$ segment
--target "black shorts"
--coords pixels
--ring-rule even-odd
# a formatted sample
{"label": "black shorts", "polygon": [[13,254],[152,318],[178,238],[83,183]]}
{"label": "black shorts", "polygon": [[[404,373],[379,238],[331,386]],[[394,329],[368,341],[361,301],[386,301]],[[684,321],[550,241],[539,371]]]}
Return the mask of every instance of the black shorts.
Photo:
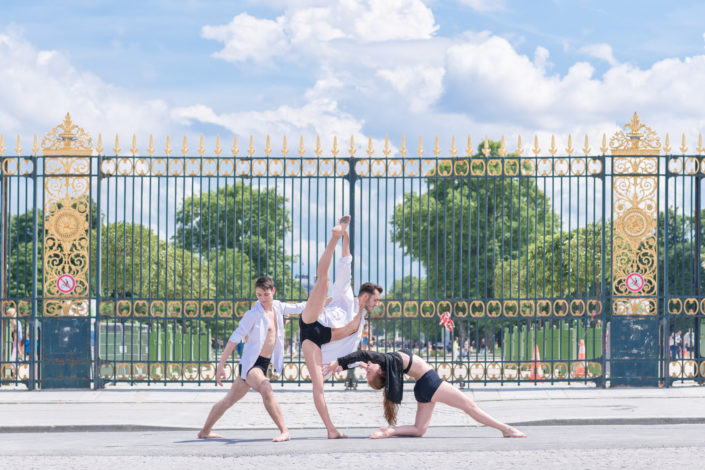
{"label": "black shorts", "polygon": [[332,335],[332,330],[330,327],[326,327],[317,321],[309,324],[303,322],[303,320],[300,316],[299,320],[300,334],[300,338],[302,345],[304,340],[310,340],[320,348],[322,345],[330,342]]}
{"label": "black shorts", "polygon": [[431,402],[432,397],[443,382],[443,381],[433,369],[431,369],[422,376],[416,383],[414,387],[414,395],[417,401],[421,403],[426,403]]}
{"label": "black shorts", "polygon": [[[254,368],[259,368],[264,373],[265,379],[267,376],[267,371],[269,366],[271,362],[271,358],[267,358],[262,356],[258,356],[257,360],[256,360],[254,365],[247,371],[247,373]],[[239,364],[239,375],[246,381],[246,374],[244,377],[242,374],[242,364]]]}

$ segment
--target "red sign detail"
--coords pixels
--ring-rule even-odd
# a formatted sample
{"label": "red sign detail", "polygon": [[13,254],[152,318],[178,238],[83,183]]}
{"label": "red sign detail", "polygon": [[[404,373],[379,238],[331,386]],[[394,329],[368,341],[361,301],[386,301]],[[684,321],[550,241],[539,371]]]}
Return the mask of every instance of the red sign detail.
{"label": "red sign detail", "polygon": [[635,293],[641,291],[643,288],[645,283],[644,278],[641,274],[635,272],[628,275],[625,280],[626,288],[631,292]]}
{"label": "red sign detail", "polygon": [[61,293],[66,294],[72,293],[76,286],[76,282],[74,277],[69,274],[63,274],[58,277],[56,285],[57,285],[57,288]]}

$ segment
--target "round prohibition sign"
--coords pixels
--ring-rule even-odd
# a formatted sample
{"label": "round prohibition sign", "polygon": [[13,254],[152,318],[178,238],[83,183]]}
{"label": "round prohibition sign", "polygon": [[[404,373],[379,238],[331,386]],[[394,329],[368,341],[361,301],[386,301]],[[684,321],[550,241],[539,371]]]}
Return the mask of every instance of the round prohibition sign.
{"label": "round prohibition sign", "polygon": [[628,275],[625,280],[626,288],[631,292],[636,293],[642,290],[645,284],[644,277],[640,274],[635,272]]}
{"label": "round prohibition sign", "polygon": [[58,290],[64,294],[68,294],[72,292],[76,287],[76,283],[75,279],[72,275],[68,274],[63,274],[58,277],[56,285]]}

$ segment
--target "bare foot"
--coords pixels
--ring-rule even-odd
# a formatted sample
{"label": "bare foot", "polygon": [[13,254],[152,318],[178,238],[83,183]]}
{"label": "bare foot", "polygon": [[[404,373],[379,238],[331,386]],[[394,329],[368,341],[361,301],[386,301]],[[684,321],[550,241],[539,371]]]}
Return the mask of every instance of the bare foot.
{"label": "bare foot", "polygon": [[328,439],[338,439],[347,438],[347,436],[336,429],[332,430],[334,431],[328,431],[327,435]]}
{"label": "bare foot", "polygon": [[389,437],[389,431],[387,427],[381,427],[381,428],[373,433],[369,436],[372,439],[380,439]]}
{"label": "bare foot", "polygon": [[509,426],[506,430],[502,432],[503,436],[503,437],[510,438],[523,438],[527,437],[527,435],[513,427]]}
{"label": "bare foot", "polygon": [[340,218],[337,224],[333,227],[332,232],[334,237],[341,237],[346,230],[351,220],[351,216],[347,215]]}
{"label": "bare foot", "polygon": [[201,439],[215,439],[222,438],[224,437],[220,435],[212,432],[212,431],[207,433],[201,430],[198,434],[198,438]]}
{"label": "bare foot", "polygon": [[283,432],[278,436],[272,439],[273,442],[281,442],[288,441],[290,440],[290,436],[288,431],[284,431],[286,432]]}

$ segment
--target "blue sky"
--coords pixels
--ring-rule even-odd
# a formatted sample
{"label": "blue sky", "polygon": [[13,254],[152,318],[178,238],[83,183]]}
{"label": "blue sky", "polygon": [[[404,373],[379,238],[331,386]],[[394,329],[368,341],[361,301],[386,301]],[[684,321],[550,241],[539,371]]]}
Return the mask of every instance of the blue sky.
{"label": "blue sky", "polygon": [[172,135],[172,147],[186,134],[193,150],[201,133],[212,150],[219,134],[226,150],[237,134],[244,150],[247,136],[252,135],[258,149],[264,148],[264,135],[271,135],[276,154],[285,135],[292,147],[302,135],[309,150],[319,135],[326,150],[336,135],[343,148],[353,135],[360,147],[371,137],[379,150],[386,135],[397,149],[403,135],[411,148],[421,135],[428,149],[437,135],[445,152],[453,135],[462,149],[469,134],[476,145],[486,134],[494,140],[505,134],[511,148],[520,134],[526,147],[536,133],[544,150],[555,133],[559,148],[571,133],[576,144],[588,133],[594,154],[603,133],[610,135],[630,119],[634,110],[661,135],[686,133],[691,150],[705,126],[705,3],[696,1],[663,2],[647,1],[391,0],[101,1],[91,0],[29,1],[0,0],[0,130],[9,154],[19,133],[27,153],[33,133],[41,136],[62,121],[66,111],[95,138],[100,132],[108,149],[118,132],[125,153],[133,133],[143,153],[151,133],[160,149],[166,135]]}
{"label": "blue sky", "polygon": [[2,1],[0,23],[0,78],[6,85],[0,92],[0,134],[29,136],[49,129],[68,111],[92,133],[137,133],[141,143],[149,134],[230,135],[280,136],[351,135],[381,139],[388,134],[397,145],[401,135],[491,135],[608,132],[625,123],[634,111],[662,132],[697,132],[703,127],[705,60],[705,5],[701,2],[607,1],[373,0],[147,1]]}

